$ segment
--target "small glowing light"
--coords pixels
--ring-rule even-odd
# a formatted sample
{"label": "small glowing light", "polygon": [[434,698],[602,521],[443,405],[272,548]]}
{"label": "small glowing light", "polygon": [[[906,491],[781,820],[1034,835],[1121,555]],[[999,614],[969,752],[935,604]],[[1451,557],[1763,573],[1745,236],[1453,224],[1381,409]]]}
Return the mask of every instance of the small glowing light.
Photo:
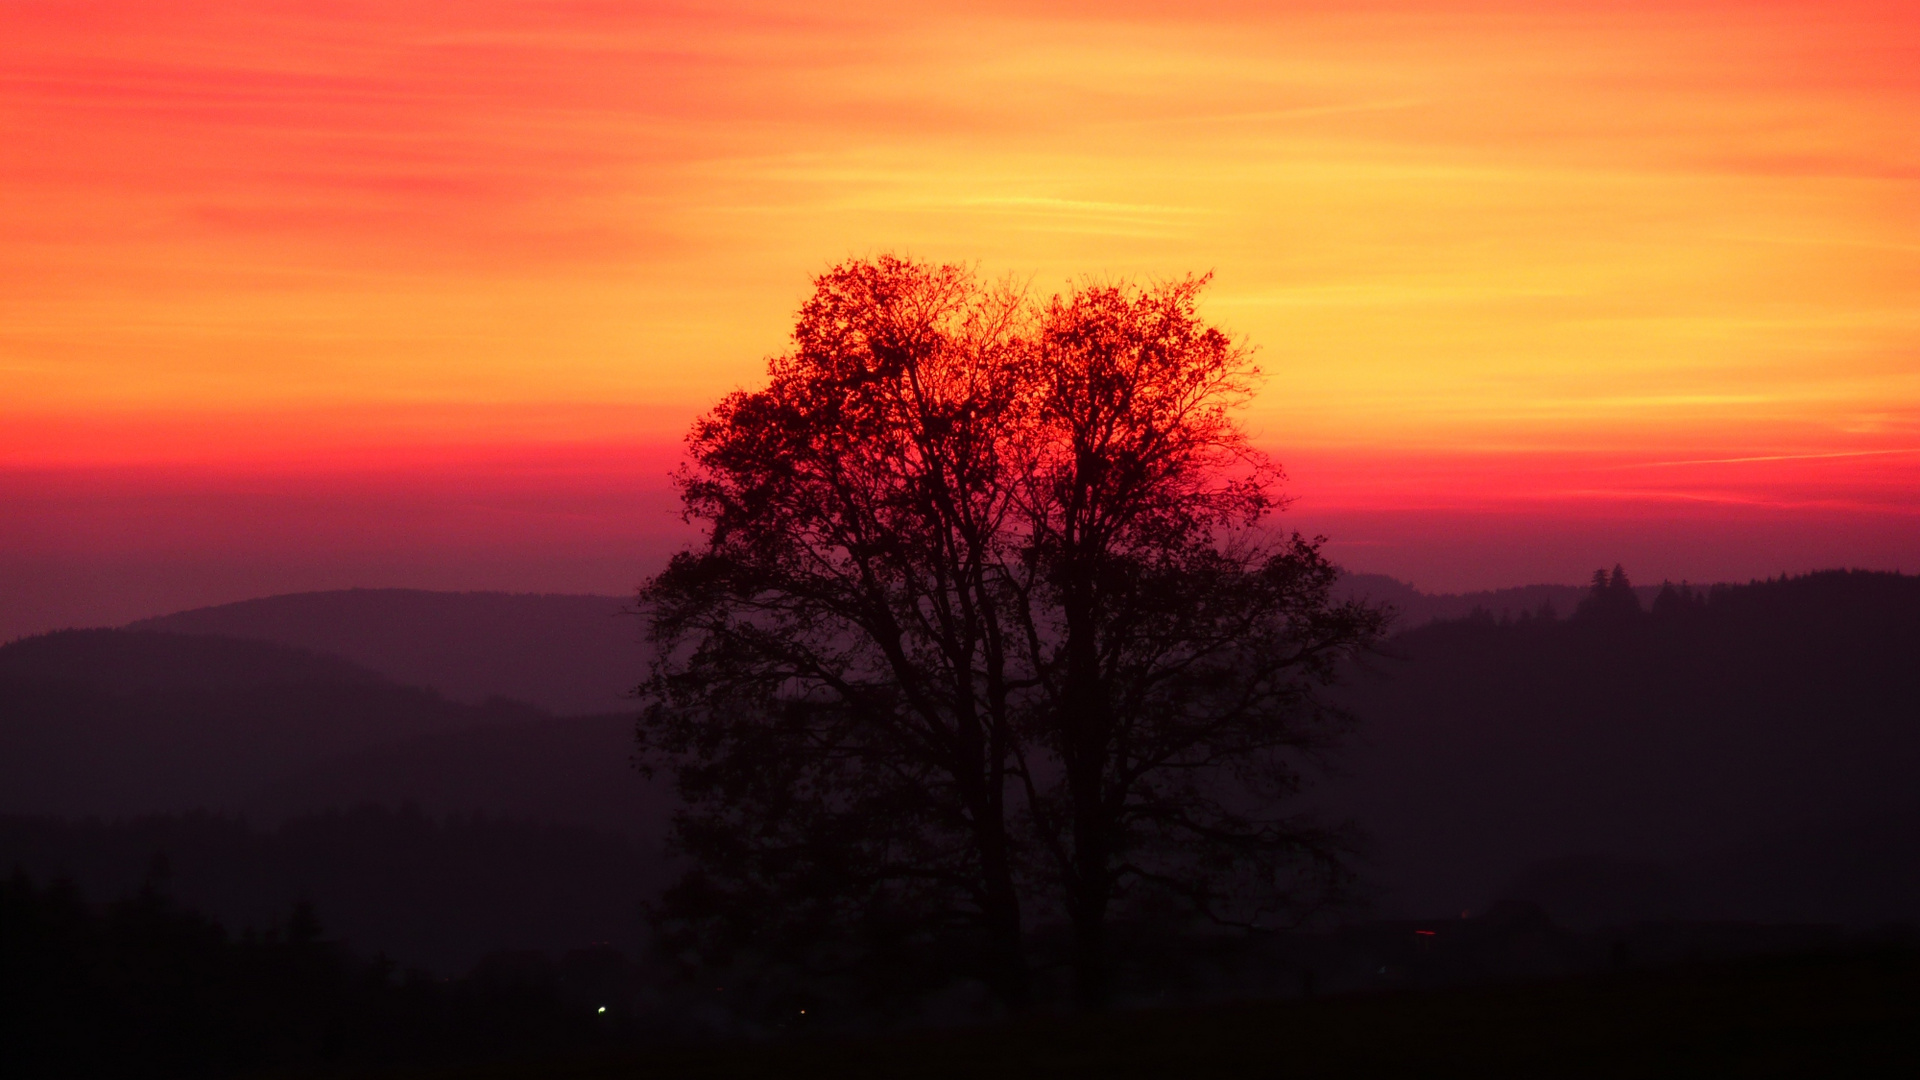
{"label": "small glowing light", "polygon": [[798,1011],[800,1015],[805,1015],[806,1013],[806,1009],[802,1009]]}
{"label": "small glowing light", "polygon": [[1435,936],[1436,931],[1426,930],[1418,930],[1414,932],[1419,936],[1428,937]]}
{"label": "small glowing light", "polygon": [[602,1014],[606,1013],[607,1009],[604,1005],[597,1008],[597,1013]]}

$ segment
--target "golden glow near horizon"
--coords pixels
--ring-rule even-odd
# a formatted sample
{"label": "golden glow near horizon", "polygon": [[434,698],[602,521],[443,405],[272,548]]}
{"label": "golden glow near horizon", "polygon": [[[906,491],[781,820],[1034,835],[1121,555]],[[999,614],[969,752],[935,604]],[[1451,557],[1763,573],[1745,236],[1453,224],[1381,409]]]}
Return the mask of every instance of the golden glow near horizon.
{"label": "golden glow near horizon", "polygon": [[810,274],[841,258],[890,250],[1016,276],[1044,293],[1086,276],[1214,274],[1207,314],[1256,345],[1269,380],[1249,419],[1311,492],[1353,506],[1480,500],[1512,490],[1556,497],[1799,498],[1914,515],[1920,404],[1920,17],[1911,3],[1460,4],[985,7],[925,14],[900,6],[475,3],[248,4],[12,2],[0,15],[0,278],[0,460],[18,466],[258,463],[585,441],[661,445],[781,347]]}

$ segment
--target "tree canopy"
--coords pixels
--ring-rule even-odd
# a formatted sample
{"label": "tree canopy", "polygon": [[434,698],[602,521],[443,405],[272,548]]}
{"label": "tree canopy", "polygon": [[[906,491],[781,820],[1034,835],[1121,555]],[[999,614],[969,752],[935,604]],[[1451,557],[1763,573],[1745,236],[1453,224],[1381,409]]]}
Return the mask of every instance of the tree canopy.
{"label": "tree canopy", "polygon": [[1314,540],[1272,529],[1282,474],[1248,442],[1234,415],[1258,377],[1247,350],[1197,316],[1201,277],[1153,285],[1093,284],[1038,303],[1015,289],[983,285],[964,269],[886,257],[848,262],[822,274],[764,388],[732,394],[694,426],[680,482],[687,516],[706,525],[705,542],[678,555],[640,594],[658,650],[638,731],[643,765],[672,769],[685,803],[674,834],[694,869],[667,900],[667,921],[707,955],[739,945],[825,970],[862,968],[876,987],[943,950],[1017,1010],[1030,996],[1029,940],[1038,925],[1068,924],[1077,997],[1096,1006],[1110,994],[1106,925],[1130,905],[1173,902],[1195,916],[1248,927],[1288,919],[1324,897],[1340,877],[1339,835],[1290,811],[1305,762],[1334,743],[1347,720],[1320,698],[1341,660],[1376,641],[1386,613],[1331,596],[1337,573]]}

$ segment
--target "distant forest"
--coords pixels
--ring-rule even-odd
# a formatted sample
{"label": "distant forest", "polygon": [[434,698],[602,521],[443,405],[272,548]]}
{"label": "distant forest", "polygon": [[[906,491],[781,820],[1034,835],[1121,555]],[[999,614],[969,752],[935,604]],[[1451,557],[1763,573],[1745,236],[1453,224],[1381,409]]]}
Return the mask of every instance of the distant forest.
{"label": "distant forest", "polygon": [[[1499,904],[1532,903],[1559,925],[1592,930],[1651,921],[1750,920],[1860,928],[1920,919],[1920,800],[1911,781],[1920,765],[1920,577],[1838,571],[1706,589],[1622,586],[1611,573],[1548,615],[1522,606],[1411,626],[1345,676],[1341,700],[1357,719],[1350,742],[1311,793],[1325,818],[1351,820],[1365,840],[1352,904],[1327,921],[1480,916]],[[38,890],[66,878],[93,904],[139,895],[158,856],[168,866],[165,893],[240,933],[281,925],[298,902],[310,901],[332,940],[451,976],[505,949],[556,957],[601,941],[635,959],[646,955],[642,906],[674,873],[656,846],[672,794],[629,768],[631,715],[560,718],[527,704],[468,704],[334,657],[270,642],[132,631],[79,631],[0,646],[0,872],[18,866]],[[477,622],[496,645],[501,624]]]}
{"label": "distant forest", "polygon": [[1358,738],[1322,797],[1370,831],[1377,904],[1389,911],[1475,910],[1500,897],[1539,900],[1559,917],[1587,924],[1648,918],[1732,918],[1865,924],[1920,918],[1920,796],[1911,783],[1920,752],[1920,579],[1891,573],[1829,572],[1702,590],[1663,585],[1646,608],[1618,570],[1603,574],[1580,605],[1563,615],[1479,613],[1408,630],[1349,681],[1345,701],[1359,719]]}

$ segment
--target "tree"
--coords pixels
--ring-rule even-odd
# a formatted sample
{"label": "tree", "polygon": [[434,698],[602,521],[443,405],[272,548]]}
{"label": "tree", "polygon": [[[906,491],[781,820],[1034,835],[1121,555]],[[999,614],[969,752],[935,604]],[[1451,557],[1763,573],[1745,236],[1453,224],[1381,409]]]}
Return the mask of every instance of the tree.
{"label": "tree", "polygon": [[1629,621],[1642,613],[1640,602],[1623,567],[1616,564],[1610,576],[1606,570],[1595,570],[1591,579],[1589,595],[1580,602],[1576,611],[1578,617],[1592,621],[1611,622]]}
{"label": "tree", "polygon": [[829,942],[827,926],[861,926],[868,953],[901,947],[901,928],[967,925],[983,934],[990,959],[983,976],[1016,1009],[1027,997],[1020,900],[1006,801],[1014,724],[1004,622],[995,607],[1014,490],[1002,430],[1027,408],[1020,380],[1012,376],[1022,309],[1014,298],[981,290],[964,271],[885,259],[841,266],[821,277],[795,328],[793,351],[772,361],[766,389],[732,395],[695,427],[681,484],[688,515],[709,525],[705,547],[679,555],[642,593],[662,657],[643,692],[649,704],[639,732],[644,756],[673,766],[688,809],[677,822],[677,839],[702,872],[669,901],[696,915],[735,912],[743,918],[708,920],[727,930],[751,924],[761,949]]}
{"label": "tree", "polygon": [[1036,586],[1023,596],[1031,665],[1043,692],[1028,731],[1060,769],[1021,768],[1033,828],[1054,860],[1074,929],[1076,986],[1083,1004],[1101,1005],[1108,995],[1105,930],[1111,904],[1141,884],[1173,893],[1213,920],[1251,926],[1297,895],[1282,877],[1303,865],[1327,879],[1339,874],[1337,836],[1285,812],[1286,799],[1300,788],[1299,758],[1330,748],[1346,721],[1314,692],[1332,680],[1339,661],[1372,643],[1385,627],[1384,611],[1330,599],[1338,571],[1301,535],[1272,535],[1259,527],[1278,507],[1279,470],[1250,446],[1231,411],[1248,397],[1257,371],[1226,335],[1199,320],[1194,303],[1204,280],[1189,279],[1148,291],[1096,286],[1049,303],[1032,357],[1040,399],[1026,544]]}
{"label": "tree", "polygon": [[1703,609],[1708,599],[1705,594],[1694,590],[1689,583],[1683,581],[1677,589],[1671,581],[1663,581],[1662,587],[1651,606],[1651,614],[1660,619],[1668,620]]}
{"label": "tree", "polygon": [[966,271],[888,258],[846,263],[822,275],[764,389],[732,395],[694,427],[680,483],[688,516],[707,525],[705,543],[679,555],[641,593],[658,651],[638,731],[643,763],[673,770],[685,802],[674,836],[696,869],[668,898],[666,913],[711,948],[729,941],[823,965],[876,965],[951,941],[978,941],[979,973],[1012,1009],[1028,1000],[1027,936],[1035,920],[1058,910],[1073,924],[1078,996],[1096,1006],[1109,994],[1105,928],[1116,907],[1143,890],[1161,890],[1210,918],[1249,925],[1300,898],[1298,870],[1323,887],[1339,872],[1337,838],[1285,811],[1303,759],[1330,746],[1344,720],[1318,697],[1341,658],[1368,646],[1384,627],[1384,612],[1330,599],[1336,572],[1311,540],[1267,532],[1280,478],[1231,419],[1256,374],[1243,351],[1194,313],[1200,279],[1146,289],[1099,285],[1038,305],[1010,290],[981,287]]}

